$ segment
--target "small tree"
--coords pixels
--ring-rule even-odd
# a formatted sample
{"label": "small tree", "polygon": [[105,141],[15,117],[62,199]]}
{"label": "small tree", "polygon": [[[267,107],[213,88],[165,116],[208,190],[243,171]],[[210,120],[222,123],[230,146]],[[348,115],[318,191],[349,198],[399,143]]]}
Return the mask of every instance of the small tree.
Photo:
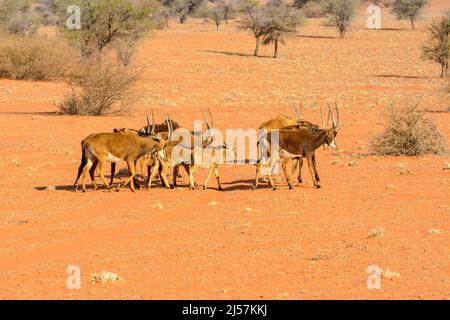
{"label": "small tree", "polygon": [[342,39],[345,35],[349,26],[356,13],[357,4],[357,0],[328,0],[325,5],[325,11],[329,16],[331,24],[332,22],[336,26]]}
{"label": "small tree", "polygon": [[424,59],[438,63],[441,67],[441,77],[446,77],[449,68],[450,50],[450,10],[441,20],[440,22],[433,22],[429,28],[430,35],[431,35],[430,39],[428,43],[422,47],[423,55]]}
{"label": "small tree", "polygon": [[204,0],[174,0],[171,5],[173,9],[174,12],[179,16],[179,20],[182,24],[186,22],[189,17],[194,14],[197,10],[202,4]]}
{"label": "small tree", "polygon": [[29,8],[25,11],[18,10],[10,19],[7,24],[7,28],[10,33],[27,37],[36,34],[39,27],[39,20],[37,15],[32,8]]}
{"label": "small tree", "polygon": [[243,15],[238,21],[238,28],[243,30],[247,30],[251,31],[256,40],[256,44],[254,52],[254,56],[258,56],[260,41],[265,32],[265,25],[263,8],[260,6],[259,1],[255,0],[241,0],[240,5]]}
{"label": "small tree", "polygon": [[264,11],[264,33],[262,39],[264,45],[274,43],[274,58],[277,58],[279,44],[285,45],[287,36],[292,33],[295,33],[297,25],[302,21],[299,11],[284,4],[278,1],[276,2],[270,2]]}
{"label": "small tree", "polygon": [[218,30],[220,25],[224,17],[222,8],[221,8],[218,6],[213,6],[215,7],[211,8],[208,15],[211,20],[215,23],[218,32]]}
{"label": "small tree", "polygon": [[421,16],[422,10],[428,2],[428,0],[396,0],[392,7],[392,13],[396,15],[399,20],[406,19],[410,20],[411,24],[413,30],[415,30],[415,21]]}
{"label": "small tree", "polygon": [[217,3],[220,9],[222,10],[223,18],[224,19],[226,24],[228,24],[228,21],[233,15],[236,10],[236,5],[235,0],[221,0],[217,1]]}
{"label": "small tree", "polygon": [[132,38],[136,40],[149,30],[151,23],[149,17],[150,9],[132,0],[80,0],[81,16],[81,30],[68,30],[63,27],[67,37],[78,44],[84,57],[96,55],[100,58],[104,48],[118,39],[123,37]]}

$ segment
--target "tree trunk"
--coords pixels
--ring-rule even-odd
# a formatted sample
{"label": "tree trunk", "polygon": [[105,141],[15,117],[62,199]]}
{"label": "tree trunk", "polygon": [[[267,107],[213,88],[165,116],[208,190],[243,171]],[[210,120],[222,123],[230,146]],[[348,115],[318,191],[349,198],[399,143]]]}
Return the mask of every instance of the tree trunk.
{"label": "tree trunk", "polygon": [[277,58],[278,48],[278,40],[275,40],[274,43],[274,58]]}
{"label": "tree trunk", "polygon": [[449,67],[448,62],[441,65],[441,76],[442,78],[447,76],[448,70]]}
{"label": "tree trunk", "polygon": [[415,30],[415,25],[414,20],[411,19],[410,21],[411,21],[412,30]]}
{"label": "tree trunk", "polygon": [[256,37],[256,45],[254,53],[254,56],[258,56],[259,48],[260,37],[258,37],[260,36]]}
{"label": "tree trunk", "polygon": [[228,10],[229,9],[225,8],[223,18],[224,16],[225,23],[228,24]]}
{"label": "tree trunk", "polygon": [[345,37],[346,29],[344,26],[340,26],[339,30],[340,36],[340,38],[344,38]]}

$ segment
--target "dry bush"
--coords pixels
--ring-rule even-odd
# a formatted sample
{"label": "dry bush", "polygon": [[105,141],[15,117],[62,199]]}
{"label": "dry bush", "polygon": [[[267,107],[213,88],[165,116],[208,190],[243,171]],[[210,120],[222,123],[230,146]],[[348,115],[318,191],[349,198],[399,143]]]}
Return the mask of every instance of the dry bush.
{"label": "dry bush", "polygon": [[2,35],[2,41],[0,43],[0,77],[22,80],[22,79],[41,80],[57,77],[62,75],[67,66],[76,60],[76,54],[72,48],[62,41],[57,39],[40,36],[27,38],[8,35]]}
{"label": "dry bush", "polygon": [[80,64],[65,79],[72,89],[72,93],[65,97],[64,101],[59,105],[60,110],[63,114],[78,115],[99,115],[117,113],[126,109],[134,101],[134,94],[131,89],[132,85],[139,79],[138,72],[132,69],[121,66],[114,66],[101,63],[97,61],[86,61],[82,64]]}
{"label": "dry bush", "polygon": [[388,115],[386,122],[386,127],[384,132],[376,136],[372,142],[371,148],[374,153],[380,155],[387,155],[398,156],[402,155],[411,156],[415,156],[427,154],[442,154],[444,151],[444,138],[439,132],[435,124],[431,120],[424,118],[424,112],[416,110],[418,105],[414,105],[416,106],[396,109],[392,107]]}
{"label": "dry bush", "polygon": [[123,38],[119,38],[112,43],[112,45],[116,54],[118,60],[125,66],[126,66],[130,65],[132,58],[134,55],[136,51],[136,40],[132,37],[121,37]]}
{"label": "dry bush", "polygon": [[37,15],[30,9],[25,12],[19,11],[12,16],[8,22],[7,27],[8,31],[12,34],[20,35],[28,37],[36,34],[39,27],[39,20]]}
{"label": "dry bush", "polygon": [[323,2],[309,1],[311,2],[307,2],[303,7],[302,5],[301,11],[306,18],[319,18],[324,17],[325,13],[324,11],[325,11]]}

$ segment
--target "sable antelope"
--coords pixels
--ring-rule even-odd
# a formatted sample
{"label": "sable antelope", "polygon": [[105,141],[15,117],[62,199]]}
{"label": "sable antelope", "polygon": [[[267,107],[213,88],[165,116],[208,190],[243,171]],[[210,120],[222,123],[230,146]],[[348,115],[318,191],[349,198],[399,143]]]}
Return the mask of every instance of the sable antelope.
{"label": "sable antelope", "polygon": [[[113,133],[133,133],[137,135],[144,136],[149,135],[149,131],[157,134],[158,133],[164,132],[167,134],[162,138],[167,138],[168,126],[169,120],[165,120],[165,121],[159,124],[151,125],[147,115],[147,125],[138,130],[134,129],[126,128],[117,128],[113,129]],[[111,162],[111,167],[110,183],[111,187],[113,184],[116,166],[116,162]],[[95,171],[97,167],[98,161],[95,161],[92,166],[89,173],[92,180],[94,180]],[[142,177],[144,174],[144,169],[146,157],[144,156],[138,160],[141,170]],[[170,120],[172,131],[173,133],[173,128],[180,128],[177,122]],[[154,124],[154,113],[152,110],[152,123]],[[134,182],[137,187],[139,187],[139,185],[136,178]],[[74,183],[76,184],[81,173],[80,169],[77,181]]]}
{"label": "sable antelope", "polygon": [[[95,162],[98,162],[100,177],[106,187],[110,190],[110,186],[104,176],[104,170],[106,162],[115,162],[126,161],[130,172],[130,176],[125,185],[129,183],[133,192],[136,191],[134,186],[135,168],[135,164],[138,159],[144,156],[149,155],[162,161],[164,154],[164,150],[167,140],[162,138],[160,134],[157,134],[153,131],[147,130],[148,136],[140,136],[130,132],[113,132],[92,134],[87,137],[81,142],[82,150],[82,157],[76,180],[74,186],[76,187],[79,178],[82,172],[82,190],[86,192],[85,182],[85,178]],[[94,188],[96,188],[95,178],[91,175]],[[169,129],[168,140],[171,134]]]}
{"label": "sable antelope", "polygon": [[[317,180],[314,165],[313,157],[316,149],[325,144],[327,144],[332,148],[336,148],[335,141],[336,136],[339,129],[339,111],[336,103],[336,108],[337,122],[334,118],[333,113],[331,113],[332,127],[328,129],[323,128],[315,130],[311,130],[305,127],[291,128],[285,129],[283,128],[278,131],[279,137],[279,154],[275,154],[278,150],[271,150],[271,136],[274,131],[268,131],[267,136],[268,149],[270,160],[270,166],[275,165],[274,159],[281,158],[301,159],[302,157],[306,157],[315,188],[320,188],[320,185]],[[260,159],[257,164],[256,169],[256,176],[253,188],[254,189],[258,187],[260,173],[262,164]],[[274,184],[270,173],[268,176],[271,187],[275,190],[276,188]],[[289,188],[292,189],[292,175],[288,178]],[[271,173],[271,167],[269,171]]]}
{"label": "sable antelope", "polygon": [[[166,172],[169,165],[173,165],[173,186],[177,187],[177,179],[180,167],[183,166],[189,177],[189,187],[194,190],[196,187],[194,176],[199,167],[209,168],[209,171],[203,187],[206,189],[209,181],[214,172],[218,185],[219,190],[222,190],[218,168],[220,164],[214,161],[207,163],[200,162],[194,157],[195,139],[194,132],[189,132],[190,144],[183,146],[183,141],[170,141],[165,148],[165,163],[149,161],[149,180],[153,179],[156,171],[155,166],[161,166],[161,173]],[[215,159],[216,153],[219,152],[224,152],[223,157],[224,159],[226,156],[226,152],[230,150],[226,144],[214,144],[211,136],[203,134],[200,135],[202,155],[207,148],[212,148],[211,153],[212,158]],[[176,147],[185,149],[189,154],[188,161],[185,159],[173,159],[173,152]],[[209,108],[208,108],[211,124],[207,119],[202,109],[201,111],[208,130],[212,130],[214,127],[214,119]]]}
{"label": "sable antelope", "polygon": [[[218,186],[218,190],[223,190],[220,182],[219,167],[220,163],[216,162],[216,156],[221,152],[220,157],[222,160],[226,159],[229,152],[233,152],[226,143],[214,143],[211,136],[206,136],[206,142],[202,146],[202,161],[200,162],[193,161],[189,167],[189,172],[191,177],[190,188],[195,190],[195,183],[193,177],[193,175],[199,167],[205,168],[209,168],[208,173],[203,186],[203,189],[206,190],[210,179],[214,173]],[[208,131],[214,130],[214,119],[211,112],[208,107],[208,112],[210,117],[211,123],[207,119],[202,109],[201,109],[203,117],[207,127]],[[204,159],[205,151],[209,151],[212,159]],[[231,156],[234,158],[234,155]],[[203,161],[207,160],[207,162]]]}
{"label": "sable antelope", "polygon": [[294,107],[296,115],[296,117],[295,118],[291,118],[286,116],[279,116],[273,119],[264,122],[260,125],[259,129],[267,129],[265,130],[279,129],[283,127],[300,124],[303,120],[302,121],[303,117],[302,106],[300,103],[300,108]]}
{"label": "sable antelope", "polygon": [[[286,129],[284,130],[297,129],[303,127],[307,128],[311,130],[317,130],[324,127],[324,119],[323,115],[322,108],[320,108],[322,123],[321,127],[310,122],[302,119],[303,117],[302,108],[301,110],[301,103],[299,109],[295,108],[296,114],[296,118],[291,118],[284,116],[280,116],[274,119],[266,121],[261,124],[259,129],[271,130],[278,129]],[[288,172],[288,168],[290,164],[292,168],[292,172],[296,172],[298,168],[298,181],[302,182],[301,174],[302,164],[303,164],[302,159],[294,159],[286,158],[288,159],[283,159],[282,166],[287,182],[289,182],[289,177],[293,174]],[[313,157],[314,168],[317,181],[320,181],[316,166],[315,153]],[[330,114],[329,112],[328,117],[329,119]]]}

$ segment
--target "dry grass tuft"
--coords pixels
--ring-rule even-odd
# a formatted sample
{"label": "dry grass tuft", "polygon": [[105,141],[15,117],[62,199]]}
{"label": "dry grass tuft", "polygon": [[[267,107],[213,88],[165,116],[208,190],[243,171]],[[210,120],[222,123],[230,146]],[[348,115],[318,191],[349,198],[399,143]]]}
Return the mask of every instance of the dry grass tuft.
{"label": "dry grass tuft", "polygon": [[372,229],[368,234],[367,238],[371,238],[382,237],[384,236],[384,229],[378,228],[376,229]]}
{"label": "dry grass tuft", "polygon": [[109,281],[114,283],[115,282],[122,281],[124,280],[117,275],[111,272],[105,271],[104,270],[100,273],[93,273],[91,276],[91,284],[99,283],[104,284]]}
{"label": "dry grass tuft", "polygon": [[424,112],[417,111],[417,105],[412,107],[400,108],[399,109],[391,107],[386,123],[386,127],[384,132],[376,136],[372,142],[371,149],[377,155],[385,155],[398,156],[402,155],[411,156],[415,156],[427,154],[444,154],[444,138],[438,130],[436,126],[431,120],[424,118]]}

